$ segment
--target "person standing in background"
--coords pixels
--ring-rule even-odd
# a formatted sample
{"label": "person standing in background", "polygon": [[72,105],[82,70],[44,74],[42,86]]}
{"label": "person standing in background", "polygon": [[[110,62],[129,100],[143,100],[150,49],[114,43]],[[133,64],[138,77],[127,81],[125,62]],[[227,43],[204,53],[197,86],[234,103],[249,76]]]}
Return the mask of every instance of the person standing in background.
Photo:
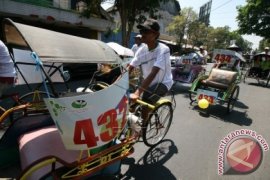
{"label": "person standing in background", "polygon": [[131,49],[134,53],[134,56],[135,54],[139,48],[143,46],[145,44],[143,44],[141,39],[142,37],[143,36],[139,34],[134,37],[135,39],[135,43],[132,47]]}
{"label": "person standing in background", "polygon": [[269,47],[265,47],[264,50],[265,50],[265,54],[269,55]]}
{"label": "person standing in background", "polygon": [[16,77],[16,73],[15,69],[14,64],[10,56],[8,49],[4,43],[0,40],[0,98],[6,90],[14,85]]}
{"label": "person standing in background", "polygon": [[200,46],[199,50],[199,54],[203,59],[203,64],[206,64],[207,63],[208,53],[205,49],[204,46]]}
{"label": "person standing in background", "polygon": [[[132,84],[140,84],[142,82],[143,78],[141,73],[142,71],[141,66],[138,67],[134,69],[136,70],[132,71],[134,72],[130,74],[130,78],[134,80],[134,79],[138,78],[138,82],[137,83],[132,81],[132,80],[130,81],[134,83]],[[145,45],[142,41],[142,35],[140,34],[137,35],[133,38],[135,39],[135,43],[132,47],[131,49],[134,53],[134,57],[139,48],[143,47]]]}

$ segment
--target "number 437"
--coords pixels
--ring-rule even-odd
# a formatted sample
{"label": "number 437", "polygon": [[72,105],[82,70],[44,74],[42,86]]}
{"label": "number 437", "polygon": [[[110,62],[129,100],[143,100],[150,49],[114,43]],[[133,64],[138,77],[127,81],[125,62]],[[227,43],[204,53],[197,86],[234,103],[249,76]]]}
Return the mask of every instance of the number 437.
{"label": "number 437", "polygon": [[[97,124],[100,128],[99,127],[100,130],[98,135],[95,134],[95,129],[93,126],[92,119],[88,119],[80,120],[76,121],[73,139],[74,144],[80,145],[81,144],[86,144],[88,148],[94,147],[97,146],[97,142],[100,140],[103,142],[108,142],[114,139],[117,134],[123,129],[126,123],[127,100],[127,99],[128,98],[124,97],[119,104],[118,109],[111,109],[100,115],[97,120]],[[117,110],[121,115],[122,113],[122,118],[119,120],[117,120]]]}

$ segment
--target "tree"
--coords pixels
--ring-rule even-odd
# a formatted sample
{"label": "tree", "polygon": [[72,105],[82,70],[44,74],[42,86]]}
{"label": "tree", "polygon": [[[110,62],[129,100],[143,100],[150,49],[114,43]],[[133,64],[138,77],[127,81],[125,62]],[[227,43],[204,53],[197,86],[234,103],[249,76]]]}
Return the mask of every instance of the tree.
{"label": "tree", "polygon": [[268,0],[246,0],[247,2],[246,6],[241,6],[237,7],[238,12],[237,21],[238,19],[239,32],[242,34],[251,34],[253,33],[259,36],[261,36],[265,38],[270,38],[270,10],[270,1]]}
{"label": "tree", "polygon": [[252,49],[252,43],[246,40],[236,31],[233,31],[229,33],[229,38],[230,40],[234,40],[236,41],[235,44],[242,49],[243,52],[250,52]]}
{"label": "tree", "polygon": [[[142,14],[149,14],[149,17],[156,18],[158,17],[157,11],[160,6],[160,3],[164,3],[169,1],[173,1],[176,5],[176,6],[180,11],[180,6],[176,0],[145,0],[141,1],[137,0],[87,0],[88,8],[88,14],[97,11],[95,6],[98,2],[99,6],[102,2],[109,2],[113,4],[115,10],[119,13],[121,21],[122,43],[125,46],[127,46],[130,36],[132,30],[135,23],[141,23],[147,18]],[[91,6],[93,7],[95,8],[91,8]]]}
{"label": "tree", "polygon": [[207,26],[203,23],[197,20],[193,21],[195,22],[190,23],[190,24],[187,31],[188,42],[194,46],[196,46],[198,47],[205,44],[207,42],[207,38],[208,30]]}
{"label": "tree", "polygon": [[219,27],[215,28],[211,27],[210,26],[207,38],[208,39],[207,43],[208,49],[212,50],[213,49],[224,49],[228,47],[231,39],[230,38],[229,36],[230,32],[230,28],[227,26],[223,27]]}
{"label": "tree", "polygon": [[184,8],[181,12],[181,14],[177,16],[175,16],[172,22],[173,23],[170,23],[167,29],[168,31],[171,35],[175,35],[177,38],[177,42],[180,46],[182,44],[185,36],[188,38],[188,32],[189,27],[194,21],[198,19],[198,16],[195,11],[191,8]]}

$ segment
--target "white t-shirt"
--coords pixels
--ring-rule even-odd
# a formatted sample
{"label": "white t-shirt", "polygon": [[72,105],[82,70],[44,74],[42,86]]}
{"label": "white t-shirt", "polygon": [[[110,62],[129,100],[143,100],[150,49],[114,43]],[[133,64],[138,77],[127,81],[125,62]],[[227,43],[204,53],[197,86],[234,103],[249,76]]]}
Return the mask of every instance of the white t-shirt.
{"label": "white t-shirt", "polygon": [[134,53],[134,56],[135,54],[138,50],[140,48],[146,44],[142,43],[138,46],[137,44],[134,44],[131,49]]}
{"label": "white t-shirt", "polygon": [[6,47],[4,43],[0,40],[0,77],[15,77],[16,73],[13,62],[9,54],[8,48]]}
{"label": "white t-shirt", "polygon": [[143,78],[145,78],[149,75],[151,71],[153,66],[160,68],[159,72],[158,73],[151,83],[150,86],[157,83],[162,83],[167,86],[168,89],[172,88],[173,82],[171,70],[170,53],[170,49],[165,45],[161,43],[158,43],[158,46],[153,50],[149,51],[148,46],[144,46],[138,50],[131,62],[130,65],[134,67],[137,67],[141,65],[142,72],[143,74]]}

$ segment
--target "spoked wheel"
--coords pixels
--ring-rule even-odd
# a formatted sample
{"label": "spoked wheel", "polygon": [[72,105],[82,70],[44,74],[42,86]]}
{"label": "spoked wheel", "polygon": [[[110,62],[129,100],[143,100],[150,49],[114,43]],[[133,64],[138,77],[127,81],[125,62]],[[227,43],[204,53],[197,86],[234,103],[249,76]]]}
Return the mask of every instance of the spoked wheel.
{"label": "spoked wheel", "polygon": [[238,98],[239,92],[239,88],[240,90],[239,86],[236,86],[232,92],[231,97],[230,95],[227,107],[227,113],[233,112],[232,111],[236,102]]}
{"label": "spoked wheel", "polygon": [[189,103],[191,104],[196,101],[196,94],[193,93],[189,91],[189,98],[191,102]]}
{"label": "spoked wheel", "polygon": [[[14,106],[14,107],[22,104],[26,104],[29,103],[29,107],[25,108],[27,109],[23,109],[16,111],[14,111],[11,115],[11,120],[14,120],[23,116],[27,114],[33,114],[48,113],[48,110],[43,99],[48,97],[47,93],[43,91],[35,91],[26,94],[20,97],[18,101],[19,103],[20,104],[16,103]],[[51,93],[50,96],[50,97],[54,97]]]}
{"label": "spoked wheel", "polygon": [[245,84],[247,79],[248,78],[249,72],[249,71],[250,70],[247,70],[244,76],[243,81]]}
{"label": "spoked wheel", "polygon": [[171,103],[166,103],[159,105],[151,114],[148,120],[148,121],[143,122],[142,133],[143,140],[145,144],[145,145],[150,146],[150,147],[157,144],[164,138],[168,131],[170,127],[172,121],[173,115],[173,109]]}
{"label": "spoked wheel", "polygon": [[266,83],[265,87],[269,87],[268,86],[270,79],[270,71],[268,74]]}

